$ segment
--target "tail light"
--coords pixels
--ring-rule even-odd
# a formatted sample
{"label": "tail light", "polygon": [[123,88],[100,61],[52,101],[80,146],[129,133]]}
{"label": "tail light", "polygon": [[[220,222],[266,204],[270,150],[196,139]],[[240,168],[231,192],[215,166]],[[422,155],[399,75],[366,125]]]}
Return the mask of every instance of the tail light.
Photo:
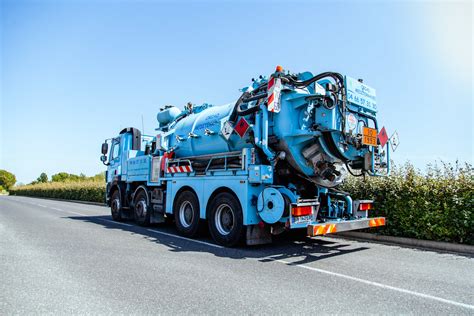
{"label": "tail light", "polygon": [[292,214],[292,216],[303,216],[312,215],[313,213],[313,205],[301,206],[294,205],[291,210]]}
{"label": "tail light", "polygon": [[373,209],[373,203],[371,202],[361,202],[359,205],[359,210],[362,211],[367,211]]}

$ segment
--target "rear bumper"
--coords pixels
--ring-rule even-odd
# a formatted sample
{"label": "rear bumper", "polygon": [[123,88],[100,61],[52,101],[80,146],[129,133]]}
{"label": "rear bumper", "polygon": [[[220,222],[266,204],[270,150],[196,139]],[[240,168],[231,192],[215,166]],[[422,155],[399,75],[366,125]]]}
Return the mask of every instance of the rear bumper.
{"label": "rear bumper", "polygon": [[355,230],[381,226],[385,225],[385,217],[377,217],[375,218],[369,218],[353,220],[342,221],[338,222],[337,221],[331,222],[308,224],[307,229],[308,236],[313,236],[322,235],[339,232]]}

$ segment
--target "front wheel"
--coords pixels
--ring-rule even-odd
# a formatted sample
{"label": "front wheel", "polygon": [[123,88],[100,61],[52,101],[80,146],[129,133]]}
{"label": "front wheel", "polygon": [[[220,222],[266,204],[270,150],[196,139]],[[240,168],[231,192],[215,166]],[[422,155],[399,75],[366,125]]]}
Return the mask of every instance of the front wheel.
{"label": "front wheel", "polygon": [[210,205],[210,211],[208,220],[210,233],[214,240],[219,244],[229,247],[235,246],[242,241],[245,231],[243,224],[243,216],[240,204],[237,198],[233,195],[226,192],[218,194],[213,200]]}
{"label": "front wheel", "polygon": [[119,190],[115,190],[112,195],[111,200],[111,215],[113,220],[116,221],[121,221],[123,220],[122,211],[122,206],[120,194]]}

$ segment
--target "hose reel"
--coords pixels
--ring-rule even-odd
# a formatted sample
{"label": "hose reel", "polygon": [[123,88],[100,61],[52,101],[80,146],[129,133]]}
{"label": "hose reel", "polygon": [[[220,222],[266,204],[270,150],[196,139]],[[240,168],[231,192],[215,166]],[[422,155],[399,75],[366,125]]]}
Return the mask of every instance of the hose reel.
{"label": "hose reel", "polygon": [[257,210],[259,215],[263,221],[269,224],[273,224],[279,221],[283,215],[286,207],[285,199],[282,193],[278,189],[271,187],[266,188],[259,194],[257,204]]}

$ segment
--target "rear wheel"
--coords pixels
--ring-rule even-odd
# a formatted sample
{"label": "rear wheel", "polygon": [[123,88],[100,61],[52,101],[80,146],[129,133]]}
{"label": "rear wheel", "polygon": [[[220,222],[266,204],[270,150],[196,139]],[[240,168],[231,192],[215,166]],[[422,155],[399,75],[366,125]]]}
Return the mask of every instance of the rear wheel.
{"label": "rear wheel", "polygon": [[193,237],[197,235],[199,231],[200,217],[198,197],[191,191],[182,191],[178,196],[175,202],[173,207],[173,211],[175,223],[177,229],[180,234],[189,237]]}
{"label": "rear wheel", "polygon": [[144,190],[140,189],[138,193],[135,195],[134,202],[134,219],[137,224],[141,226],[148,226],[150,223],[150,212],[148,204],[147,194]]}
{"label": "rear wheel", "polygon": [[218,194],[213,200],[210,205],[210,211],[208,220],[210,233],[215,241],[220,244],[229,247],[235,246],[240,243],[243,239],[245,231],[243,224],[243,216],[240,204],[237,198],[233,195],[227,192],[223,192]]}
{"label": "rear wheel", "polygon": [[123,220],[122,211],[122,206],[120,194],[119,190],[115,190],[112,195],[111,202],[111,215],[113,220],[116,221],[121,221]]}

